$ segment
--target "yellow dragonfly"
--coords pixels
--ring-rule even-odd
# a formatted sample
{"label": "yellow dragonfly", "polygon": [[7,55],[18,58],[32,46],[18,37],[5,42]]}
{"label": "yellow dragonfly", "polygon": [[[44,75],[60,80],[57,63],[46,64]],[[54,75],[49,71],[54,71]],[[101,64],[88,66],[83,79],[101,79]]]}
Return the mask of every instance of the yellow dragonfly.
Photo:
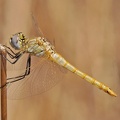
{"label": "yellow dragonfly", "polygon": [[[102,83],[93,78],[86,74],[82,72],[72,65],[58,53],[57,52],[54,47],[50,42],[48,42],[46,38],[42,37],[37,37],[32,39],[26,38],[26,36],[21,32],[14,34],[10,39],[10,44],[12,47],[13,48],[19,52],[15,53],[9,47],[5,46],[7,54],[13,59],[16,59],[12,62],[7,58],[6,58],[10,63],[14,64],[26,53],[28,53],[28,57],[25,70],[25,73],[16,77],[14,77],[8,78],[8,82],[3,86],[1,86],[1,88],[9,84],[10,83],[17,83],[16,81],[22,81],[20,80],[25,81],[20,85],[19,86],[19,82],[18,83],[18,85],[14,91],[14,93],[11,88],[10,92],[11,90],[10,94],[15,94],[15,96],[22,94],[22,97],[25,97],[26,93],[30,92],[29,93],[28,97],[33,91],[37,94],[41,92],[45,91],[52,86],[53,86],[56,84],[55,79],[58,79],[56,80],[57,82],[60,78],[61,80],[61,74],[60,74],[58,66],[62,66],[61,67],[66,69],[79,76],[93,85],[97,86],[100,89],[112,96],[117,96],[115,92],[114,92],[108,87]],[[35,73],[30,74],[31,70],[31,56],[38,57],[41,61],[40,66],[39,66],[36,61],[35,66],[36,66],[34,70],[32,71]],[[23,87],[23,83],[26,84],[28,83],[26,82],[32,82],[30,83],[33,87],[34,84],[32,83],[36,82],[35,87],[27,88],[25,88]],[[55,71],[57,74],[57,70],[59,75],[56,78],[54,75]],[[49,67],[49,70],[47,70],[48,68],[44,66],[49,66],[50,64],[55,67]],[[20,92],[19,94],[15,91],[19,90]],[[23,80],[27,78],[28,79],[27,81]],[[36,69],[40,72],[35,72],[36,70]],[[30,81],[29,81],[29,77],[32,80]],[[26,89],[22,92],[24,93],[21,93],[22,90]],[[42,74],[45,74],[43,78]],[[47,81],[47,79],[50,79],[50,81]],[[40,74],[39,78],[38,75],[38,74]],[[43,80],[42,81],[39,79],[43,79]],[[39,82],[40,80],[41,82],[41,83]],[[36,80],[37,78],[37,82]],[[34,88],[34,90],[32,89]],[[38,90],[39,88],[39,92]],[[63,71],[64,73],[64,70]]]}

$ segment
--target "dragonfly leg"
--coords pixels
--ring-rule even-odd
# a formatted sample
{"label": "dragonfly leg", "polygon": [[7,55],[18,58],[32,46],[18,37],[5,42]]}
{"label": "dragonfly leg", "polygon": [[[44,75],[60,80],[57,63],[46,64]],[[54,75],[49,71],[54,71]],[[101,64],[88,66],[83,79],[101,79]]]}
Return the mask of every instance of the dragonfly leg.
{"label": "dragonfly leg", "polygon": [[12,49],[4,45],[2,45],[6,48],[6,52],[12,60],[13,59],[15,60],[13,61],[9,60],[7,57],[3,56],[6,60],[12,64],[15,64],[25,52],[26,51],[20,51],[16,53],[12,51]]}
{"label": "dragonfly leg", "polygon": [[13,83],[23,79],[28,75],[30,74],[31,60],[31,56],[29,54],[27,61],[25,73],[22,75],[10,78],[7,78],[7,80],[13,80],[9,82],[8,82],[4,85],[0,87],[1,88],[5,87],[7,84]]}
{"label": "dragonfly leg", "polygon": [[16,55],[16,53],[9,47],[5,45],[3,45],[6,49],[10,50],[12,54]]}

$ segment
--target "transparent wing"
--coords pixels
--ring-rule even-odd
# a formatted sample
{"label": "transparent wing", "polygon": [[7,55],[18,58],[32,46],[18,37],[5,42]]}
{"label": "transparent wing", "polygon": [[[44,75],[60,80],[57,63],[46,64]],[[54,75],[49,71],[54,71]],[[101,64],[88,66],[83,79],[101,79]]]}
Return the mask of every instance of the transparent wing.
{"label": "transparent wing", "polygon": [[32,22],[34,30],[33,28],[34,31],[35,29],[35,33],[39,36],[44,37],[44,35],[41,29],[38,25],[37,19],[36,18],[34,14],[32,12],[31,14]]}
{"label": "transparent wing", "polygon": [[[44,92],[48,90],[54,86],[59,82],[57,81],[61,81],[67,70],[66,70],[62,67],[58,65],[57,64],[52,62],[45,58],[42,58],[32,57],[31,70],[31,71],[30,75],[23,79],[17,82],[11,83],[9,87],[8,85],[8,99],[20,99],[34,95],[36,95]],[[24,54],[16,64],[12,65],[8,62],[7,67],[7,78],[9,78],[17,76],[24,74],[24,72],[26,68],[26,64],[28,56],[28,55]],[[30,35],[33,37],[32,35],[39,36],[43,36],[43,34],[41,30],[38,26],[38,24],[36,19],[33,14],[32,17],[32,22],[34,26],[35,27],[31,30]],[[10,46],[8,43],[7,46]],[[15,52],[17,52],[16,50]]]}
{"label": "transparent wing", "polygon": [[[31,72],[29,76],[24,79],[21,80],[11,84],[8,88],[8,99],[20,99],[34,95],[36,95],[44,92],[48,90],[54,86],[60,81],[63,79],[63,75],[65,75],[66,71],[64,68],[49,60],[45,58],[41,58],[33,57],[32,62]],[[19,74],[21,70],[17,71],[13,71],[15,72],[10,71],[9,70],[8,75],[13,76]],[[39,59],[39,63],[38,61]],[[22,67],[22,64],[21,65]]]}
{"label": "transparent wing", "polygon": [[29,22],[30,24],[30,32],[29,30],[30,34],[29,32],[29,37],[45,37],[43,32],[41,28],[39,27],[40,25],[40,21],[38,21],[38,16],[32,13],[31,13]]}

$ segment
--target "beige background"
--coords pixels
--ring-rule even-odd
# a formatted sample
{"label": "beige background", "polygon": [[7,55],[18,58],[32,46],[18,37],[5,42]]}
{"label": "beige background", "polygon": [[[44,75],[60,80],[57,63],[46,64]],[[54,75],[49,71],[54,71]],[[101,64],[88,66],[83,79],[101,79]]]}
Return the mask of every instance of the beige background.
{"label": "beige background", "polygon": [[119,13],[120,9],[120,0],[32,0],[0,0],[0,43],[6,43],[11,35],[12,34],[20,31],[24,32],[28,36],[32,36],[32,32],[35,31],[32,27],[32,22],[31,13],[33,13],[36,17],[39,22],[39,25],[43,32],[45,36],[51,40],[55,40],[55,46],[60,54],[61,54],[71,63],[83,71],[103,82],[115,90],[119,97],[115,98],[110,96],[101,91],[84,81],[80,78],[73,74],[68,72],[67,77],[64,81],[57,85],[46,93],[36,96],[20,100],[8,100],[8,120],[74,120],[114,120],[112,119],[119,120],[120,104],[120,77],[120,57],[119,53],[120,37],[119,33],[120,29],[120,17]]}

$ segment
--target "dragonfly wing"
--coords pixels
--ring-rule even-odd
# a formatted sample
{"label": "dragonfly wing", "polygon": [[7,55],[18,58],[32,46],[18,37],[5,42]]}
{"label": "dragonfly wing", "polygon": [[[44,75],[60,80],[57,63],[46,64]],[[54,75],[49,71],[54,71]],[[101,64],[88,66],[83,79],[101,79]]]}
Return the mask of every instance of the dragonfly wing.
{"label": "dragonfly wing", "polygon": [[[44,92],[48,90],[54,86],[60,81],[62,80],[64,75],[65,75],[66,71],[62,66],[60,66],[53,62],[48,60],[49,59],[44,58],[40,58],[33,57],[32,63],[33,67],[31,67],[31,71],[30,75],[26,77],[26,78],[19,81],[11,84],[8,88],[8,98],[11,99],[20,99],[34,95],[36,95]],[[39,58],[39,62],[38,61]]]}

